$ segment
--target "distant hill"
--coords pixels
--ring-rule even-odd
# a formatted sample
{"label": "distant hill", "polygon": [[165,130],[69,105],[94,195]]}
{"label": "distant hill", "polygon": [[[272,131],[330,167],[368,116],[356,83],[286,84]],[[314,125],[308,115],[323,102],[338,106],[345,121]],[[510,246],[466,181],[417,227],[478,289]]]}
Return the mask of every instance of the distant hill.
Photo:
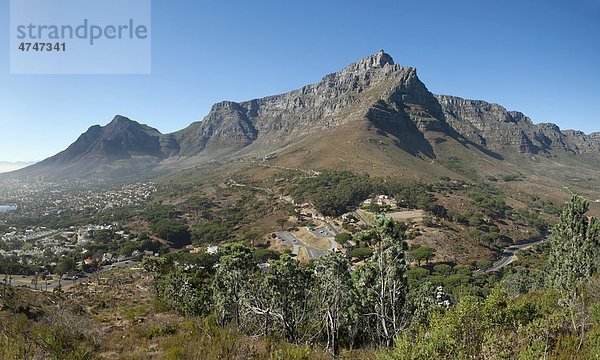
{"label": "distant hill", "polygon": [[239,103],[226,101],[215,104],[204,119],[172,134],[162,134],[157,130],[120,116],[115,117],[107,126],[93,126],[64,151],[39,163],[7,175],[13,177],[43,175],[49,177],[104,177],[166,174],[215,162],[260,160],[268,156],[270,164],[311,169],[331,168],[387,175],[400,175],[423,179],[451,176],[482,178],[514,173],[536,176],[558,182],[595,178],[600,170],[600,133],[587,134],[571,130],[563,131],[553,124],[535,124],[522,113],[508,110],[496,104],[431,93],[417,76],[416,69],[397,65],[389,54],[382,51],[349,65],[340,71],[326,76],[319,82],[287,93]]}

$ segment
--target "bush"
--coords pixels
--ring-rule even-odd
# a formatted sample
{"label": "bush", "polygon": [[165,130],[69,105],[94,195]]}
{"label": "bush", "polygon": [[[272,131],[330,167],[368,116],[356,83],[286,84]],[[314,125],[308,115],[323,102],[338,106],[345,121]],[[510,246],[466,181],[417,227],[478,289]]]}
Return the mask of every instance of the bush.
{"label": "bush", "polygon": [[167,323],[169,324],[159,325],[155,326],[149,329],[147,334],[147,338],[151,339],[157,337],[174,334],[177,332],[177,324],[173,323]]}
{"label": "bush", "polygon": [[493,264],[492,261],[488,260],[480,260],[479,262],[478,260],[476,264],[477,268],[478,268],[482,270],[486,270],[490,268],[492,265]]}

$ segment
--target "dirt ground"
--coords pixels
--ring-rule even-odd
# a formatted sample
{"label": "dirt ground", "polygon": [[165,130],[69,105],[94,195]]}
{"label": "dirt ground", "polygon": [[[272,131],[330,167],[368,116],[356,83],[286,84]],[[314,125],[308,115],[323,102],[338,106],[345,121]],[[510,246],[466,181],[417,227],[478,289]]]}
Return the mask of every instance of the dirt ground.
{"label": "dirt ground", "polygon": [[390,217],[398,221],[403,221],[405,222],[410,219],[414,221],[422,221],[424,214],[425,213],[421,210],[416,210],[412,211],[402,211],[387,213],[386,216]]}

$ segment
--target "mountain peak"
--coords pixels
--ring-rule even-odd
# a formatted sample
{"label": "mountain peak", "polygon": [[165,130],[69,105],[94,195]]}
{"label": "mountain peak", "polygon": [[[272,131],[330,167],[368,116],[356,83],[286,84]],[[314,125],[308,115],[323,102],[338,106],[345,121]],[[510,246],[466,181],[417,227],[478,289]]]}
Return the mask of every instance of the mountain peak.
{"label": "mountain peak", "polygon": [[112,124],[114,125],[119,124],[126,124],[134,122],[134,121],[124,116],[120,115],[116,115],[113,119],[109,124],[109,125]]}
{"label": "mountain peak", "polygon": [[368,70],[376,68],[382,68],[386,65],[394,65],[394,61],[392,57],[381,49],[378,53],[368,56],[346,67],[344,70],[349,70],[354,72]]}

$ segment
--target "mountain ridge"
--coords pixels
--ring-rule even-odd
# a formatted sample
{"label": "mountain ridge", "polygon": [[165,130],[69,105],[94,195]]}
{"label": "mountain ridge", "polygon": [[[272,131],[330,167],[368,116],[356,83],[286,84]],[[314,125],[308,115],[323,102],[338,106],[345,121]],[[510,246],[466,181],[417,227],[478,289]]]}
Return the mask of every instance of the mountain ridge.
{"label": "mountain ridge", "polygon": [[417,158],[435,174],[435,161],[443,166],[449,148],[461,148],[461,156],[501,160],[516,153],[548,157],[558,154],[600,156],[600,133],[587,134],[576,130],[562,130],[554,124],[542,123],[534,124],[532,120],[518,111],[510,111],[497,104],[445,95],[433,95],[418,77],[416,68],[397,65],[390,55],[381,50],[322,78],[320,82],[281,94],[240,102],[224,101],[214,104],[204,119],[174,133],[164,134],[151,127],[118,115],[106,126],[93,125],[65,150],[37,164],[8,174],[15,176],[44,174],[54,176],[70,175],[75,177],[108,176],[115,172],[123,172],[125,166],[130,174],[142,170],[149,174],[156,170],[171,172],[216,160],[253,159],[276,155],[275,163],[312,166],[333,166],[354,170],[352,163],[362,163],[360,170],[368,168],[368,162],[379,163],[383,157],[396,164],[395,170],[416,164],[410,156]]}

